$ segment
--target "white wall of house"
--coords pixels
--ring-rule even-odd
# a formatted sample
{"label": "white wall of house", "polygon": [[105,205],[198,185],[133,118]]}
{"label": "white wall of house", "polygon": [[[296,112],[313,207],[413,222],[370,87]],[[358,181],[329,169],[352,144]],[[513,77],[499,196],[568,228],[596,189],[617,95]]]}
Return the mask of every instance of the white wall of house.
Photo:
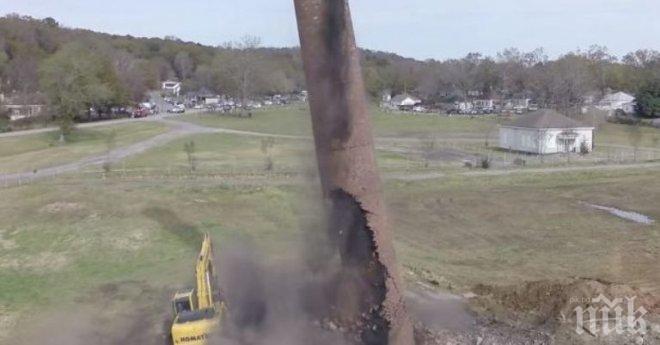
{"label": "white wall of house", "polygon": [[540,133],[537,129],[529,128],[507,127],[501,127],[499,132],[500,138],[499,142],[501,148],[509,150],[533,153],[539,153],[539,137]]}
{"label": "white wall of house", "polygon": [[181,85],[179,82],[169,81],[165,81],[162,85],[162,89],[163,91],[172,93],[174,95],[179,96],[181,89]]}
{"label": "white wall of house", "polygon": [[398,104],[400,106],[413,106],[418,104],[421,103],[421,100],[410,97],[407,97]]}
{"label": "white wall of house", "polygon": [[[536,154],[550,154],[566,152],[580,152],[584,142],[589,151],[593,151],[593,128],[555,129],[551,128],[547,129],[508,127],[502,126],[499,131],[500,147],[503,149]],[[574,140],[566,140],[566,132],[570,132],[569,138],[574,136]]]}

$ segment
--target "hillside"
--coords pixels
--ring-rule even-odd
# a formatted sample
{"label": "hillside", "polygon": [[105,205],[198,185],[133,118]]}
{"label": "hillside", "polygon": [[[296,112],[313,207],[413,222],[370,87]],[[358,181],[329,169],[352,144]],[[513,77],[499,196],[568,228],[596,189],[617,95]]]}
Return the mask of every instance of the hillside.
{"label": "hillside", "polygon": [[[213,47],[180,40],[174,37],[158,38],[143,38],[105,34],[87,30],[62,27],[54,18],[38,19],[17,15],[0,17],[0,92],[16,97],[31,98],[38,91],[46,93],[43,69],[55,55],[65,55],[59,60],[71,59],[77,63],[86,59],[104,68],[80,73],[93,73],[108,92],[101,99],[89,101],[108,105],[142,101],[147,90],[155,88],[164,80],[177,79],[183,82],[184,91],[207,90],[239,97],[283,93],[304,89],[302,65],[297,48],[262,48],[257,37],[246,37],[240,41]],[[586,51],[570,52],[556,60],[549,60],[542,48],[526,52],[513,48],[506,49],[493,58],[474,53],[459,59],[418,61],[391,53],[363,50],[364,73],[368,91],[376,99],[384,90],[391,93],[412,92],[430,102],[446,102],[475,97],[522,97],[536,99],[539,104],[566,109],[582,104],[586,93],[602,94],[609,89],[654,95],[660,78],[660,52],[641,49],[620,58],[610,54],[606,47],[594,46]]]}

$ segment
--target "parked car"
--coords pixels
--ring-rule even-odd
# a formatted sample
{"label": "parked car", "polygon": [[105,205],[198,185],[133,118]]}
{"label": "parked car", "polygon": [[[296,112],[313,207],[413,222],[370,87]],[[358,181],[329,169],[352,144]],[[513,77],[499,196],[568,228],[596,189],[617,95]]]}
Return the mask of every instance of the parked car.
{"label": "parked car", "polygon": [[149,108],[144,107],[140,106],[140,107],[135,108],[132,114],[132,117],[135,118],[141,118],[146,117],[151,114],[151,109]]}
{"label": "parked car", "polygon": [[185,113],[186,108],[185,107],[183,104],[178,104],[168,109],[168,113],[178,114]]}
{"label": "parked car", "polygon": [[424,113],[428,112],[427,108],[423,106],[414,106],[412,110],[417,113]]}

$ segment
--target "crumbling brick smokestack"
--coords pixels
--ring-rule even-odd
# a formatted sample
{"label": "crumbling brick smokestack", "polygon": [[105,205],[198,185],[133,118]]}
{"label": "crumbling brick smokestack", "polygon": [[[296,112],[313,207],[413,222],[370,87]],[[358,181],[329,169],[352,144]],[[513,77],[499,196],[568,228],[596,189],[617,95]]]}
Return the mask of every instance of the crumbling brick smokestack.
{"label": "crumbling brick smokestack", "polygon": [[356,324],[360,325],[362,341],[366,344],[410,345],[413,341],[412,327],[403,302],[403,289],[398,272],[393,248],[392,237],[387,224],[380,179],[376,164],[372,132],[360,62],[360,56],[356,44],[347,0],[294,0],[296,10],[311,111],[318,164],[323,193],[332,206],[329,233],[341,256],[341,262],[347,273],[346,278],[354,294],[353,299],[357,302],[350,307],[357,309],[350,313]]}

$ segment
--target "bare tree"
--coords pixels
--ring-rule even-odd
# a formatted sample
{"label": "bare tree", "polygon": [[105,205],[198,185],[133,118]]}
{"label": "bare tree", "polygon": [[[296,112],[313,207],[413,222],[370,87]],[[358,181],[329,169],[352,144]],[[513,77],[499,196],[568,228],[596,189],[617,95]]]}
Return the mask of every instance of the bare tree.
{"label": "bare tree", "polygon": [[274,162],[271,155],[270,151],[274,146],[276,141],[272,138],[261,139],[261,150],[265,158],[265,169],[267,172],[271,172],[274,168]]}
{"label": "bare tree", "polygon": [[197,160],[195,155],[196,147],[195,149],[195,144],[194,140],[189,142],[184,143],[184,151],[186,154],[189,167],[191,173],[195,171],[196,171],[197,165]]}
{"label": "bare tree", "polygon": [[242,116],[247,106],[247,102],[253,94],[256,87],[258,75],[257,71],[261,65],[261,61],[257,50],[260,45],[260,38],[253,36],[244,36],[240,41],[227,43],[221,49],[215,61],[215,66],[220,70],[221,82],[225,89],[232,90],[234,94],[241,102],[240,112]]}
{"label": "bare tree", "polygon": [[639,124],[628,125],[628,138],[630,143],[633,148],[633,161],[637,162],[637,158],[639,147],[643,138],[643,134]]}
{"label": "bare tree", "polygon": [[174,63],[174,67],[180,80],[183,81],[191,77],[194,70],[194,62],[189,53],[185,51],[181,51],[175,56]]}
{"label": "bare tree", "polygon": [[624,56],[622,61],[626,64],[634,67],[641,68],[646,67],[656,62],[660,61],[660,52],[653,50],[645,49],[641,49],[634,52],[629,53]]}

